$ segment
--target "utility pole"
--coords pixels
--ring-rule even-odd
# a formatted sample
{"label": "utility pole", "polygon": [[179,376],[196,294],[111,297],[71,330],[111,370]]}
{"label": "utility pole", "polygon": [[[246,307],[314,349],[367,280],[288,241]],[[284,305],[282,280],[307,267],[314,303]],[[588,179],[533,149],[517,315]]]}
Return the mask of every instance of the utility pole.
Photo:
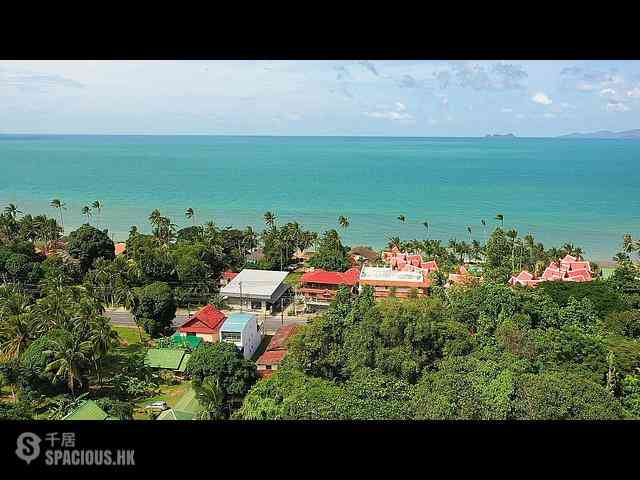
{"label": "utility pole", "polygon": [[241,313],[243,310],[243,304],[242,287],[242,281],[239,281],[240,299],[240,307]]}

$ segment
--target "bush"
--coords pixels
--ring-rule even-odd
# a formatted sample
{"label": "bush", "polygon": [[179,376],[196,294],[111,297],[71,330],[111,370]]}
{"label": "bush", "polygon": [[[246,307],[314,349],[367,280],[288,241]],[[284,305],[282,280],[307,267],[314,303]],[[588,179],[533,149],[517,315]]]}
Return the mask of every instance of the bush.
{"label": "bush", "polygon": [[640,338],[640,311],[634,310],[610,313],[604,320],[603,324],[605,331],[615,335],[627,336],[638,339]]}
{"label": "bush", "polygon": [[543,282],[537,287],[541,292],[548,295],[561,307],[567,306],[571,297],[577,300],[581,300],[586,297],[590,300],[599,316],[603,318],[610,313],[627,309],[626,305],[620,294],[613,289],[610,285],[605,282],[600,281],[586,282],[582,283],[578,282],[561,282]]}

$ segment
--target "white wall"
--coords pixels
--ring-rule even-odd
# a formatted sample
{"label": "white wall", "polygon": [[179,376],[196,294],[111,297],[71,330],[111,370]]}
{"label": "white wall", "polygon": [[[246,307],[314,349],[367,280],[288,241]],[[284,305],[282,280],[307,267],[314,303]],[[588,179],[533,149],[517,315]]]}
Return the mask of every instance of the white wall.
{"label": "white wall", "polygon": [[245,326],[241,335],[241,342],[244,348],[244,358],[250,359],[253,355],[261,343],[262,337],[261,333],[257,330],[257,318],[254,316]]}

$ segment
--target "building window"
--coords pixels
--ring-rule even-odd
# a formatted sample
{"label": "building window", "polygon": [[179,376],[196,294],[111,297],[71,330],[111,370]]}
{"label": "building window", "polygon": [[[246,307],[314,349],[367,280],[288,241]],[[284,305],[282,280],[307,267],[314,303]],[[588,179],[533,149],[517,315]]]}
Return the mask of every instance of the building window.
{"label": "building window", "polygon": [[241,340],[241,333],[237,332],[221,332],[221,337],[222,341],[235,342],[240,342]]}

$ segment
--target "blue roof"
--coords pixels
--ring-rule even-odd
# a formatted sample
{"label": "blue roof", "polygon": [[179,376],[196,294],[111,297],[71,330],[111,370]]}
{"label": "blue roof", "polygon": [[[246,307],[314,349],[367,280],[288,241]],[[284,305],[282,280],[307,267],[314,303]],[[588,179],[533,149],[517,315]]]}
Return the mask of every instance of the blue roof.
{"label": "blue roof", "polygon": [[232,332],[237,332],[242,333],[245,327],[248,322],[256,317],[256,315],[248,313],[231,313],[225,321],[219,331]]}

